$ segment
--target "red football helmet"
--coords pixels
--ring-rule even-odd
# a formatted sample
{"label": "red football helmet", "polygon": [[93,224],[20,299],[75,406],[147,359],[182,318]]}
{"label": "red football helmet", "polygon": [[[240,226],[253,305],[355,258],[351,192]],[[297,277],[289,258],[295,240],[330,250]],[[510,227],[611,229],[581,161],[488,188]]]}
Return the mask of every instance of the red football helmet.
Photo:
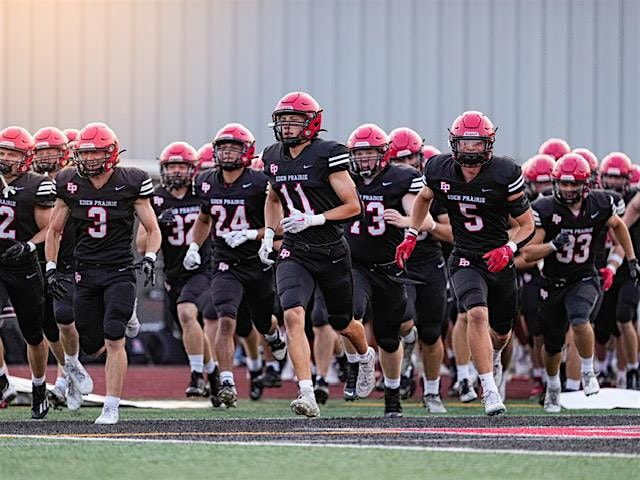
{"label": "red football helmet", "polygon": [[[469,167],[474,167],[483,165],[491,160],[493,153],[493,146],[495,139],[495,134],[497,130],[489,118],[479,111],[466,111],[455,119],[449,130],[449,140],[452,151],[454,161],[462,166]],[[483,150],[478,150],[481,145]]]}
{"label": "red football helmet", "polygon": [[198,155],[194,147],[186,142],[178,141],[170,144],[163,150],[159,158],[162,186],[170,190],[175,190],[190,185],[193,178],[196,173],[198,165]]}
{"label": "red football helmet", "polygon": [[423,165],[432,157],[441,154],[440,150],[434,146],[430,145],[424,145],[422,151],[423,161]]}
{"label": "red football helmet", "polygon": [[527,195],[532,199],[538,196],[542,191],[551,186],[552,178],[552,172],[556,162],[554,156],[543,154],[537,154],[527,160],[522,166],[523,175],[525,182]]}
{"label": "red football helmet", "polygon": [[213,147],[212,143],[204,143],[200,148],[197,153],[198,153],[198,171],[204,171],[216,168],[213,159]]}
{"label": "red football helmet", "polygon": [[629,189],[631,173],[633,169],[633,165],[629,157],[625,154],[621,152],[612,152],[605,156],[602,161],[600,168],[600,180],[603,188],[617,191],[623,193]]}
{"label": "red football helmet", "polygon": [[558,138],[549,138],[544,142],[540,145],[538,153],[543,154],[551,155],[557,160],[564,155],[571,152],[571,149],[569,145],[565,140]]}
{"label": "red football helmet", "polygon": [[70,148],[72,147],[73,143],[77,138],[79,133],[79,130],[74,128],[67,128],[62,131],[63,134],[67,137]]}
{"label": "red football helmet", "polygon": [[363,124],[356,128],[351,134],[347,142],[347,147],[350,152],[350,159],[351,171],[356,174],[366,177],[372,176],[386,167],[390,159],[389,137],[380,127],[374,124]]}
{"label": "red football helmet", "polygon": [[552,172],[553,190],[555,198],[560,202],[567,205],[575,204],[587,196],[589,189],[589,182],[591,171],[588,163],[581,155],[573,153],[567,153],[560,158],[556,163]]}
{"label": "red football helmet", "polygon": [[636,164],[632,164],[632,169],[630,173],[630,188],[637,189],[640,184],[640,165]]}
{"label": "red football helmet", "polygon": [[18,176],[28,171],[32,162],[34,153],[34,141],[32,136],[26,129],[16,126],[10,126],[0,131],[0,174]]}
{"label": "red football helmet", "polygon": [[407,127],[401,127],[393,130],[389,135],[390,142],[389,145],[389,157],[391,161],[395,161],[407,164],[420,170],[422,162],[422,150],[424,139],[415,131]]}
{"label": "red football helmet", "polygon": [[34,149],[35,154],[32,163],[32,167],[35,172],[43,174],[56,171],[66,166],[69,162],[70,154],[70,150],[68,146],[69,141],[62,131],[55,127],[43,127],[34,134],[34,140],[35,144]]}
{"label": "red football helmet", "polygon": [[[272,122],[268,125],[273,128],[276,140],[287,145],[296,145],[314,138],[321,132],[322,110],[316,100],[310,95],[304,92],[291,92],[280,99],[275,108],[272,114]],[[291,115],[294,114],[304,115],[304,120],[299,121],[291,120],[283,121],[281,117],[284,115]],[[301,127],[300,131],[296,136],[287,130],[292,127]]]}
{"label": "red football helmet", "polygon": [[215,164],[224,170],[234,170],[244,167],[249,167],[255,154],[255,139],[252,133],[240,123],[229,123],[219,130],[212,142]]}
{"label": "red football helmet", "polygon": [[115,134],[105,123],[95,122],[86,125],[79,133],[75,143],[72,148],[78,173],[80,176],[87,177],[96,176],[111,170],[118,163],[119,157],[119,143]]}
{"label": "red football helmet", "polygon": [[571,151],[580,155],[589,163],[591,171],[591,187],[595,189],[598,185],[598,172],[599,168],[598,163],[598,158],[593,152],[586,148],[576,148]]}

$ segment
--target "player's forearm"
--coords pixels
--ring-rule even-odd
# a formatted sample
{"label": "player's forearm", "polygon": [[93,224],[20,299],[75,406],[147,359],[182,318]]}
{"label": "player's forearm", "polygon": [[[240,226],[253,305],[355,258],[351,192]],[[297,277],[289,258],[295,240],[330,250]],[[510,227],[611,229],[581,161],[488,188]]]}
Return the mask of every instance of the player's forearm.
{"label": "player's forearm", "polygon": [[192,242],[198,244],[196,245],[201,246],[209,235],[211,230],[211,221],[209,216],[205,221],[202,217],[198,217],[198,218],[193,226],[191,231],[192,235]]}
{"label": "player's forearm", "polygon": [[516,244],[519,249],[522,248],[533,239],[535,232],[535,224],[531,210],[528,210],[526,213],[516,218],[517,227],[513,228],[508,232],[514,236],[509,237],[512,242]]}
{"label": "player's forearm", "polygon": [[635,224],[640,217],[640,209],[636,203],[632,200],[626,210],[622,218],[623,222],[629,227]]}
{"label": "player's forearm", "polygon": [[617,222],[613,229],[615,235],[620,245],[624,251],[625,255],[628,260],[636,258],[636,256],[628,229],[624,222]]}
{"label": "player's forearm", "polygon": [[[517,270],[527,270],[532,268],[536,266],[537,265],[537,261],[527,261],[524,257],[524,255],[519,255],[514,258],[514,264]],[[524,247],[527,248],[531,248],[529,247]]]}
{"label": "player's forearm", "polygon": [[147,240],[147,233],[145,228],[141,225],[139,225],[138,230],[136,236],[136,248],[139,254],[144,254],[145,252],[145,248]]}
{"label": "player's forearm", "polygon": [[415,229],[415,230],[419,231],[425,220],[430,208],[431,203],[431,199],[428,199],[421,195],[417,195],[412,207],[411,211],[410,220],[410,227]]}
{"label": "player's forearm", "polygon": [[161,232],[157,224],[155,226],[151,227],[151,229],[147,231],[147,237],[145,245],[145,253],[149,252],[156,253],[160,250],[162,241],[162,236]]}
{"label": "player's forearm", "polygon": [[554,250],[550,242],[549,243],[530,245],[528,245],[521,250],[525,262],[536,262],[554,252]]}
{"label": "player's forearm", "polygon": [[61,232],[55,229],[56,228],[49,227],[46,232],[45,239],[45,258],[47,262],[57,262],[58,257],[60,240],[61,236]]}
{"label": "player's forearm", "polygon": [[265,205],[265,209],[264,213],[265,219],[265,228],[269,228],[275,231],[278,227],[283,216],[282,208],[279,201],[272,199],[268,195]]}
{"label": "player's forearm", "polygon": [[434,222],[433,226],[429,232],[429,234],[439,241],[443,241],[449,243],[453,243],[453,236],[451,224],[447,223]]}
{"label": "player's forearm", "polygon": [[349,202],[334,208],[323,213],[327,221],[335,221],[333,222],[348,221],[359,216],[361,212],[361,208],[359,202]]}

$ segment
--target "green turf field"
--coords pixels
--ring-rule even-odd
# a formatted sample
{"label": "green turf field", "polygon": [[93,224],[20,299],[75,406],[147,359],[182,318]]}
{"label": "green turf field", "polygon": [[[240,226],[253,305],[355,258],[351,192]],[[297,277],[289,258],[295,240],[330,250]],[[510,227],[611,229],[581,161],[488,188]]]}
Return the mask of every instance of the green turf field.
{"label": "green turf field", "polygon": [[[461,479],[465,478],[498,480],[503,478],[532,479],[581,479],[636,478],[640,469],[640,455],[636,458],[585,457],[557,455],[514,454],[492,451],[487,453],[411,450],[412,447],[374,448],[358,445],[336,447],[235,444],[219,444],[186,440],[169,440],[165,443],[154,443],[133,438],[124,439],[116,436],[100,438],[96,435],[76,440],[56,437],[66,433],[62,422],[56,433],[44,438],[29,438],[7,435],[0,436],[0,479],[116,479],[235,479],[277,480],[296,479],[410,479],[414,478]],[[199,409],[161,410],[120,408],[120,420],[169,420],[231,419],[296,418],[289,412],[287,400],[270,400],[254,402],[240,401],[237,408],[228,410]],[[322,410],[322,417],[381,417],[383,403],[376,401],[348,403],[336,400],[328,403]],[[51,411],[46,421],[22,423],[25,436],[32,433],[30,426],[69,420],[84,421],[90,424],[99,414],[99,408],[83,408],[77,412],[62,410]],[[466,405],[448,401],[449,418],[484,416],[481,404]],[[507,403],[509,415],[545,415],[534,401],[513,401]],[[29,419],[29,407],[12,407],[0,412],[0,423]],[[563,412],[563,416],[599,415],[606,416],[634,413],[627,410],[600,411]],[[419,403],[406,402],[404,406],[406,417],[427,415]],[[153,440],[164,441],[162,435]]]}

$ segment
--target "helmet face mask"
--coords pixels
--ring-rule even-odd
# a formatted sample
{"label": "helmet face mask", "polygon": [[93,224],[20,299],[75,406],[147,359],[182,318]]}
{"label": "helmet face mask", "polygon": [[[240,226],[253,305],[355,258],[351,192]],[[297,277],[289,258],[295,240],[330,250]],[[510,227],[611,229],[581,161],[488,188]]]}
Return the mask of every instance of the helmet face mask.
{"label": "helmet face mask", "polygon": [[600,174],[600,184],[603,189],[609,190],[613,190],[619,193],[624,193],[629,190],[630,182],[627,176],[618,175]]}
{"label": "helmet face mask", "polygon": [[233,171],[245,167],[245,162],[243,158],[247,151],[246,147],[242,142],[228,140],[222,141],[214,142],[213,147],[215,165],[225,171]]}
{"label": "helmet face mask", "polygon": [[107,164],[112,157],[115,146],[112,145],[106,148],[96,149],[77,149],[74,153],[75,164],[79,175],[83,177],[93,177],[101,175],[107,171]]}
{"label": "helmet face mask", "polygon": [[566,205],[574,205],[586,198],[589,192],[589,180],[591,172],[589,164],[580,154],[568,153],[561,157],[554,166],[552,174],[554,198],[559,202]]}
{"label": "helmet face mask", "polygon": [[59,147],[48,147],[46,148],[36,148],[32,164],[32,168],[34,172],[44,174],[58,171],[62,166],[66,165],[66,161],[68,156],[67,149]]}
{"label": "helmet face mask", "polygon": [[161,182],[164,187],[169,190],[176,190],[190,186],[195,170],[194,166],[186,162],[178,161],[169,161],[171,162],[166,162],[161,165]]}
{"label": "helmet face mask", "polygon": [[396,157],[391,160],[396,163],[407,165],[420,170],[422,166],[423,161],[423,157],[421,153],[412,153],[412,154],[400,157]]}
{"label": "helmet face mask", "polygon": [[588,191],[587,182],[567,181],[553,181],[553,190],[555,198],[561,203],[568,205],[573,205],[577,203],[585,197]]}
{"label": "helmet face mask", "polygon": [[272,114],[272,122],[268,125],[273,128],[275,140],[289,146],[294,146],[313,139],[318,135],[321,130],[322,116],[322,110],[316,100],[310,95],[304,92],[290,92],[279,100]]}
{"label": "helmet face mask", "polygon": [[285,111],[283,112],[275,112],[273,115],[273,127],[276,140],[290,146],[295,146],[309,139],[303,134],[308,128],[313,117],[309,118],[307,113],[303,112],[291,112]]}
{"label": "helmet face mask", "polygon": [[451,141],[451,148],[456,162],[465,167],[477,167],[489,162],[492,158],[493,142],[488,139],[484,139],[473,137],[454,137]]}
{"label": "helmet face mask", "polygon": [[83,177],[95,177],[112,170],[119,161],[119,145],[118,140],[114,132],[104,123],[95,122],[87,124],[79,133],[73,145],[73,154],[78,174]]}
{"label": "helmet face mask", "polygon": [[386,148],[381,148],[368,147],[364,148],[356,148],[351,150],[350,155],[351,171],[363,177],[370,177],[382,170]]}
{"label": "helmet face mask", "polygon": [[27,156],[21,151],[4,147],[0,147],[0,174],[5,175],[19,176],[27,170],[29,162],[27,160]]}

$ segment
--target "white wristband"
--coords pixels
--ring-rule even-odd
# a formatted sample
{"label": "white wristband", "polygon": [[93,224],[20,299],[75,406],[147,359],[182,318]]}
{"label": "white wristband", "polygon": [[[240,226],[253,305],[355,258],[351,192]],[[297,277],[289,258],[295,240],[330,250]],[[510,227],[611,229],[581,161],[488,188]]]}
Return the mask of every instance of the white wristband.
{"label": "white wristband", "polygon": [[157,258],[157,254],[153,252],[146,252],[144,256],[145,257],[150,259],[154,262],[155,262]]}
{"label": "white wristband", "polygon": [[54,261],[47,261],[46,264],[45,270],[48,271],[57,269],[57,263]]}
{"label": "white wristband", "polygon": [[411,227],[409,227],[406,231],[405,239],[408,235],[416,237],[418,236],[418,231],[415,229]]}
{"label": "white wristband", "polygon": [[36,250],[36,246],[33,242],[29,241],[26,242],[26,243],[29,248],[29,251],[32,252]]}
{"label": "white wristband", "polygon": [[516,252],[518,247],[517,246],[514,241],[509,241],[506,245],[511,249],[514,254]]}
{"label": "white wristband", "polygon": [[618,266],[622,264],[624,260],[622,256],[616,253],[612,253],[607,257],[607,262],[609,263],[613,262],[614,264]]}
{"label": "white wristband", "polygon": [[547,244],[551,249],[552,251],[556,252],[557,250],[556,246],[551,242],[548,242]]}
{"label": "white wristband", "polygon": [[322,214],[316,214],[318,215],[313,215],[311,218],[311,225],[315,226],[324,225],[326,221],[326,217]]}
{"label": "white wristband", "polygon": [[196,242],[192,242],[189,246],[188,251],[190,252],[194,252],[192,251],[198,252],[200,248],[200,247]]}
{"label": "white wristband", "polygon": [[267,239],[273,239],[275,235],[275,231],[274,229],[269,227],[265,227],[264,234],[264,238]]}
{"label": "white wristband", "polygon": [[258,235],[258,230],[252,229],[248,230],[246,230],[246,236],[248,240],[256,240]]}

